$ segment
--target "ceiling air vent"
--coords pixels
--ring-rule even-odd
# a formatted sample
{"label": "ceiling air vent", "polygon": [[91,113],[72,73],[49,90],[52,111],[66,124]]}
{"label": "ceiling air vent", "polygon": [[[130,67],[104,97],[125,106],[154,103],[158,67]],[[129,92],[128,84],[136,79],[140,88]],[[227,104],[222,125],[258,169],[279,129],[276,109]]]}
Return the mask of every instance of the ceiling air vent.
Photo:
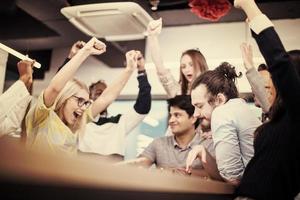
{"label": "ceiling air vent", "polygon": [[116,2],[114,3],[103,3],[82,5],[76,6],[66,7],[61,9],[61,13],[66,16],[73,25],[86,34],[90,36],[94,36],[98,38],[104,38],[108,41],[119,41],[132,40],[143,39],[148,23],[153,19],[142,7],[135,3],[131,2]]}

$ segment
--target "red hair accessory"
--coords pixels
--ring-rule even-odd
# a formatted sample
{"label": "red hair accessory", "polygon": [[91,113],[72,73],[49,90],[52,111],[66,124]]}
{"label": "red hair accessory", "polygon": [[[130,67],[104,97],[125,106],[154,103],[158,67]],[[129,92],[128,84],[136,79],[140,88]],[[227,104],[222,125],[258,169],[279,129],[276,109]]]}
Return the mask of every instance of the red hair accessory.
{"label": "red hair accessory", "polygon": [[206,19],[212,21],[218,21],[219,19],[227,14],[231,8],[234,0],[189,0],[189,6],[191,7],[190,11],[198,16],[198,17]]}

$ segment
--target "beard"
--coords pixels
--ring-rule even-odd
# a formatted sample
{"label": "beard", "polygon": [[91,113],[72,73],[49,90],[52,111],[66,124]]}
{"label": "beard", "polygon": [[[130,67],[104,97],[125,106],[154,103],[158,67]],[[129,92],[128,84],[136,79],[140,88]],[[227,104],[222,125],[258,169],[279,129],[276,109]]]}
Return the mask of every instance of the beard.
{"label": "beard", "polygon": [[200,127],[203,132],[207,132],[211,130],[211,124],[207,121],[202,122],[201,120]]}

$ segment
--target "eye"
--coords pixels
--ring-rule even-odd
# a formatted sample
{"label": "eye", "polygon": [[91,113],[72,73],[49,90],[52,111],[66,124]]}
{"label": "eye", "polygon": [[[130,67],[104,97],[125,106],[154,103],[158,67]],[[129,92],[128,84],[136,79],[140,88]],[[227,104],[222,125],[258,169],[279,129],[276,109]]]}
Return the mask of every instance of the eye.
{"label": "eye", "polygon": [[78,98],[79,105],[80,103],[81,105],[85,103],[85,99],[83,98]]}
{"label": "eye", "polygon": [[179,113],[175,113],[174,115],[176,118],[180,117],[180,114]]}
{"label": "eye", "polygon": [[202,109],[203,107],[203,105],[197,105],[195,106],[199,109]]}

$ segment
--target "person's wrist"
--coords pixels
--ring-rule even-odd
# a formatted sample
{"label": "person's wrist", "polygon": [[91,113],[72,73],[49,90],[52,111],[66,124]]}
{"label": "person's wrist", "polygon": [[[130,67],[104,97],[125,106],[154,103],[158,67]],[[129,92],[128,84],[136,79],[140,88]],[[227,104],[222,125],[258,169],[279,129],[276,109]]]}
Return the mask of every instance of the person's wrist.
{"label": "person's wrist", "polygon": [[23,75],[19,77],[19,81],[20,80],[22,81],[26,84],[30,77],[26,75]]}
{"label": "person's wrist", "polygon": [[138,73],[146,73],[146,70],[144,69],[138,69]]}
{"label": "person's wrist", "polygon": [[126,71],[124,72],[127,72],[132,73],[134,70],[134,68],[130,67],[127,66],[124,70]]}
{"label": "person's wrist", "polygon": [[148,75],[146,74],[146,70],[138,70],[138,72],[137,77],[144,76]]}

